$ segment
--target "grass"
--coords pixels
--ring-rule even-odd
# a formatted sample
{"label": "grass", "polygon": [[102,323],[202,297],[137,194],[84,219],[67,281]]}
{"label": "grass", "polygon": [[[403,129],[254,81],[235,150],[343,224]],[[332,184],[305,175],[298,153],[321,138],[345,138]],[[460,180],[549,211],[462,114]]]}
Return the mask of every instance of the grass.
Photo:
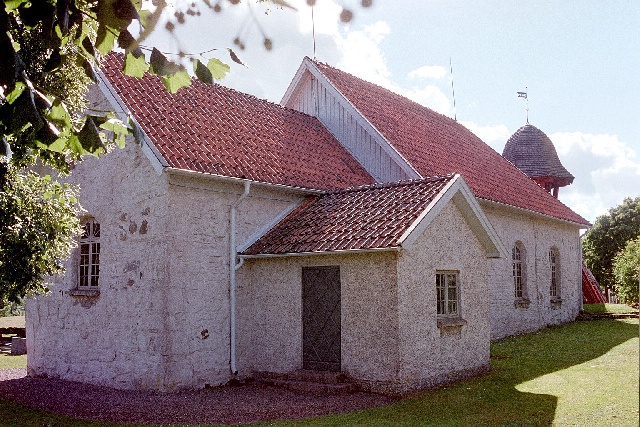
{"label": "grass", "polygon": [[[22,368],[26,367],[26,355],[11,355],[9,343],[12,335],[3,335],[4,340],[0,340],[0,369],[17,368]],[[0,328],[20,327],[25,328],[25,316],[10,316],[8,317],[0,317]]]}
{"label": "grass", "polygon": [[622,314],[633,313],[638,313],[638,309],[632,307],[625,304],[613,304],[605,303],[603,304],[584,304],[583,310],[587,313],[597,314],[604,313]]}
{"label": "grass", "polygon": [[[516,426],[597,426],[601,425],[638,426],[638,319],[614,320],[606,319],[586,322],[574,322],[563,326],[550,328],[537,333],[509,338],[492,343],[491,352],[493,371],[488,374],[471,380],[421,392],[394,404],[357,412],[295,421],[275,421],[258,425],[263,426],[475,426],[487,425]],[[74,420],[0,400],[0,425],[42,426],[46,424],[76,426],[118,425]]]}

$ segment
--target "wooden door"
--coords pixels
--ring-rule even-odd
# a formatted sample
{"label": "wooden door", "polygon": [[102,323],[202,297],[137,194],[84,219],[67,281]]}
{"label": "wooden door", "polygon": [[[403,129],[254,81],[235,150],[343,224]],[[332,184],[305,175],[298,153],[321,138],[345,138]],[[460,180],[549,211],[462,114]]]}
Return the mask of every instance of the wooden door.
{"label": "wooden door", "polygon": [[303,368],[313,370],[340,371],[341,367],[341,295],[340,272],[339,266],[323,266],[302,268],[303,330]]}

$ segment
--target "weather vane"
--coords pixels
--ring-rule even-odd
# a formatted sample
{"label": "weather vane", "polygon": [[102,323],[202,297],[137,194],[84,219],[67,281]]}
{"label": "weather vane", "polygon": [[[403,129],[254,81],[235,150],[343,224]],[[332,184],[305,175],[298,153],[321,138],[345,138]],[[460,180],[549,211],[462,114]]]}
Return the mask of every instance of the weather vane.
{"label": "weather vane", "polygon": [[528,116],[529,112],[528,101],[528,87],[525,87],[525,91],[523,92],[517,92],[517,96],[520,98],[524,98],[526,101],[526,123],[529,124],[529,120]]}

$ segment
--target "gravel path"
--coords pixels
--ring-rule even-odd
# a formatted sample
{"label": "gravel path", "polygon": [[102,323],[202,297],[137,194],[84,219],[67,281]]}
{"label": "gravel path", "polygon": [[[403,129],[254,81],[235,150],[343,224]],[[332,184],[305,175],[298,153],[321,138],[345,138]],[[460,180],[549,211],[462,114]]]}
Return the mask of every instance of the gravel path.
{"label": "gravel path", "polygon": [[232,424],[281,419],[298,419],[334,413],[344,413],[393,402],[394,398],[368,393],[359,393],[331,396],[322,396],[285,390],[273,387],[256,384],[174,393],[121,390],[50,378],[36,378],[26,377],[26,369],[0,369],[0,398],[5,399],[53,413],[68,415],[80,418],[116,422],[149,424],[172,423],[213,423]]}

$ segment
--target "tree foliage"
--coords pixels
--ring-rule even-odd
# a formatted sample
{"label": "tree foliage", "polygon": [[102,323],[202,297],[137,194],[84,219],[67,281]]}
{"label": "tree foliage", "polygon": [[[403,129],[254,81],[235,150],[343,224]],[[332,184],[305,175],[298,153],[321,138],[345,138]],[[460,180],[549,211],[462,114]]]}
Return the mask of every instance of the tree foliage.
{"label": "tree foliage", "polygon": [[629,241],[623,250],[614,258],[613,267],[618,295],[623,303],[638,307],[640,279],[640,237],[633,240]]}
{"label": "tree foliage", "polygon": [[[154,29],[167,5],[166,0],[153,0],[154,10],[144,10],[142,0],[3,0],[0,10],[0,146],[0,299],[0,307],[27,293],[47,290],[43,278],[62,271],[61,261],[68,256],[77,231],[75,192],[68,187],[57,183],[48,176],[20,172],[37,163],[49,165],[62,174],[69,172],[69,165],[82,159],[83,155],[104,153],[112,143],[122,145],[129,128],[112,114],[97,116],[86,113],[84,97],[89,83],[96,80],[95,69],[102,57],[118,47],[125,52],[123,73],[139,78],[146,72],[158,75],[171,93],[191,83],[191,78],[182,62],[189,55],[179,52],[177,61],[169,60],[164,53],[152,47],[148,58],[143,53],[143,41]],[[195,77],[206,83],[222,79],[231,68],[220,59],[189,56]],[[174,21],[166,22],[165,29],[171,33],[177,24],[185,23],[185,13],[176,9]],[[203,5],[216,13],[221,13],[223,0],[204,0]],[[284,0],[255,0],[266,5],[294,9]],[[200,15],[199,6],[194,1],[186,8],[186,15]],[[273,42],[260,28],[265,49],[272,50]],[[346,23],[351,19],[354,13],[344,8],[339,18]],[[225,50],[231,60],[243,64],[231,48]],[[242,50],[244,42],[239,34],[233,41]],[[135,36],[129,30],[137,24],[139,31]],[[372,0],[362,0],[362,7],[369,7]],[[230,5],[239,4],[240,0],[227,0]],[[316,0],[306,0],[311,6]]]}
{"label": "tree foliage", "polygon": [[17,168],[2,162],[0,168],[4,184],[0,192],[0,268],[0,308],[9,303],[18,303],[23,295],[38,292],[47,292],[44,278],[63,271],[61,260],[66,259],[80,230],[78,216],[77,191],[66,184],[61,184],[47,176],[42,177],[32,172],[19,172]]}
{"label": "tree foliage", "polygon": [[612,289],[616,287],[616,281],[613,268],[615,257],[624,249],[628,242],[640,237],[640,196],[634,199],[626,198],[621,205],[609,210],[608,214],[597,218],[594,225],[585,236],[582,242],[583,256],[587,265],[591,270],[601,286]]}

